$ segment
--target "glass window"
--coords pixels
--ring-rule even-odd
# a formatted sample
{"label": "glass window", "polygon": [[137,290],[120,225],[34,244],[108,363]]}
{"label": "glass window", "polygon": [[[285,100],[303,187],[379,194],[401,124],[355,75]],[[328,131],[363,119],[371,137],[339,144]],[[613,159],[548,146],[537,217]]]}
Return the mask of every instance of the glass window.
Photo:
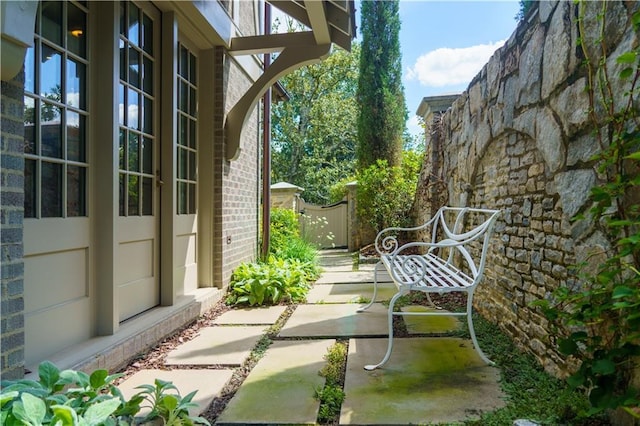
{"label": "glass window", "polygon": [[154,21],[142,10],[130,2],[122,2],[120,9],[120,38],[119,43],[120,57],[119,112],[120,135],[119,152],[120,193],[119,208],[121,216],[153,215],[155,170],[155,127],[154,113],[155,109],[154,70],[157,65],[153,53],[153,29]]}
{"label": "glass window", "polygon": [[88,59],[86,49],[88,10],[85,3],[77,2],[42,1],[39,6],[36,18],[36,28],[34,36],[34,46],[28,49],[25,60],[25,85],[24,108],[25,142],[25,180],[24,184],[25,198],[25,218],[87,216],[87,143],[86,124],[88,113],[86,108]]}
{"label": "glass window", "polygon": [[178,71],[177,75],[178,99],[177,138],[177,157],[178,180],[177,204],[178,214],[195,214],[197,210],[196,196],[197,192],[197,89],[196,81],[197,69],[197,57],[184,45],[180,43],[179,48]]}

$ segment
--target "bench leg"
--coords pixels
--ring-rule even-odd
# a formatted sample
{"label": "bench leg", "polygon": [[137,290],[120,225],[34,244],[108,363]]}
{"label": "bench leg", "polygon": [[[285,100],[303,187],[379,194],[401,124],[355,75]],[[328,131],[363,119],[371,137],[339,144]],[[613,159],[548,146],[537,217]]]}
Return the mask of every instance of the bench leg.
{"label": "bench leg", "polygon": [[365,365],[363,369],[370,371],[375,369],[381,366],[386,363],[389,359],[392,351],[393,345],[393,318],[394,306],[397,299],[404,293],[398,291],[392,298],[389,303],[388,312],[388,326],[389,330],[388,341],[388,345],[386,353],[383,359],[378,364],[372,365]]}
{"label": "bench leg", "polygon": [[480,357],[486,364],[494,366],[496,364],[488,358],[484,353],[480,347],[478,343],[473,324],[472,317],[472,308],[473,292],[469,292],[467,296],[467,318],[468,326],[470,334],[474,347],[476,351]]}
{"label": "bench leg", "polygon": [[382,266],[382,262],[380,261],[376,263],[374,270],[374,285],[373,294],[370,302],[366,305],[358,309],[357,312],[362,312],[366,310],[372,306],[375,303],[377,295],[378,275],[379,268]]}

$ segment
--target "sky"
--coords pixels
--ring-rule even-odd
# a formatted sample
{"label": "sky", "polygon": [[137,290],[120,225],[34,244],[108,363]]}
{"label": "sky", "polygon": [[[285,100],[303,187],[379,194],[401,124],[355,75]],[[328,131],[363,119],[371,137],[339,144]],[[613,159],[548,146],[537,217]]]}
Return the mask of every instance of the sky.
{"label": "sky", "polygon": [[[403,77],[406,104],[409,115],[407,126],[411,134],[422,134],[416,112],[423,97],[429,96],[460,93],[465,90],[470,82],[488,61],[492,54],[505,43],[515,30],[517,23],[515,18],[520,8],[518,0],[468,1],[401,0],[399,9],[401,22],[400,41],[402,55]],[[362,39],[359,30],[357,39]]]}

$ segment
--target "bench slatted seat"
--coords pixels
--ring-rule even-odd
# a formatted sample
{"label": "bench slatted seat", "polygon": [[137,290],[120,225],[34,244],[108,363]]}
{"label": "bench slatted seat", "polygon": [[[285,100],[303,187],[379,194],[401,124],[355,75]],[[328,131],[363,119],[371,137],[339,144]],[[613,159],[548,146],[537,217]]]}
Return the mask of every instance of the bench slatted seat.
{"label": "bench slatted seat", "polygon": [[[374,290],[371,302],[359,309],[359,313],[366,310],[376,302],[379,275],[383,267],[389,274],[397,289],[389,304],[388,311],[388,322],[389,332],[387,353],[378,364],[366,365],[364,369],[373,370],[383,365],[389,360],[393,346],[393,315],[423,315],[466,316],[469,330],[474,347],[482,360],[488,364],[494,365],[482,351],[478,344],[472,320],[472,306],[474,290],[482,279],[488,247],[495,223],[501,211],[475,208],[441,207],[431,219],[422,225],[412,228],[390,227],[379,232],[375,241],[375,247],[381,257],[374,271]],[[420,291],[426,293],[430,302],[429,293],[467,292],[466,312],[447,312],[441,311],[417,312],[394,312],[394,306],[398,298],[412,291]],[[426,230],[431,236],[430,241],[414,241],[401,245],[398,238],[399,234]]]}

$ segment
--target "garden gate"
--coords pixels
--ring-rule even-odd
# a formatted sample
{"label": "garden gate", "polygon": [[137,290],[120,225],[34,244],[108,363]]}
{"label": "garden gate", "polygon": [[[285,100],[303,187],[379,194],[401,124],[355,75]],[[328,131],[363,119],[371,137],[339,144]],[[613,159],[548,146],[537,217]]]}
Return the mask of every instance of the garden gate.
{"label": "garden gate", "polygon": [[346,199],[337,203],[323,206],[308,204],[302,199],[300,205],[300,218],[301,234],[309,241],[315,244],[320,248],[346,248],[348,245],[348,227],[347,200]]}

